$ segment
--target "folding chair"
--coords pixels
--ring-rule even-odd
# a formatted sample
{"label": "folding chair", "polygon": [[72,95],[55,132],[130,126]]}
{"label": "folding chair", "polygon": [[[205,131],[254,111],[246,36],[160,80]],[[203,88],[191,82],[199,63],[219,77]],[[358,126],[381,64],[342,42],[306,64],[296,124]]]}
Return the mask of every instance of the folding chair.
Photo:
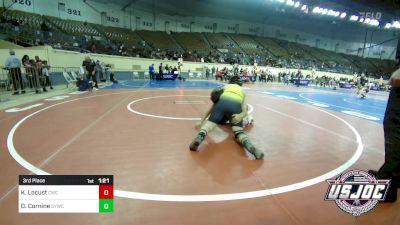
{"label": "folding chair", "polygon": [[194,75],[191,71],[189,74],[189,78],[192,79],[194,78]]}
{"label": "folding chair", "polygon": [[144,79],[150,79],[150,76],[148,71],[145,71],[144,74]]}
{"label": "folding chair", "polygon": [[74,71],[71,71],[70,74],[72,78],[72,80],[77,80],[78,76]]}
{"label": "folding chair", "polygon": [[76,84],[77,80],[75,79],[74,81],[71,77],[67,72],[63,72],[63,76],[67,82],[67,88],[76,88]]}
{"label": "folding chair", "polygon": [[133,79],[139,79],[139,75],[138,72],[134,71],[133,74]]}

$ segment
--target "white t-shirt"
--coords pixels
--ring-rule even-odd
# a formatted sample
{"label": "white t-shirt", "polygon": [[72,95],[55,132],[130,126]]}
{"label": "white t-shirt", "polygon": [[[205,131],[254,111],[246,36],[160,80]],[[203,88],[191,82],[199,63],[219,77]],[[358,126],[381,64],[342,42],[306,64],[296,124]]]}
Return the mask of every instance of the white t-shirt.
{"label": "white t-shirt", "polygon": [[42,70],[42,74],[45,76],[49,76],[49,72],[47,67],[43,67]]}

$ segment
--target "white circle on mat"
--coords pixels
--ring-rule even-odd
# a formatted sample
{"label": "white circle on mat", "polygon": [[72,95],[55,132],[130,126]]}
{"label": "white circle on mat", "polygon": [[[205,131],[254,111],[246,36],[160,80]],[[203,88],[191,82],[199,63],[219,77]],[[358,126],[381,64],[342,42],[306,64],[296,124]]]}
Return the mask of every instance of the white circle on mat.
{"label": "white circle on mat", "polygon": [[[254,191],[223,194],[195,195],[179,195],[155,194],[118,190],[114,190],[114,196],[119,197],[133,199],[157,201],[184,202],[196,202],[219,201],[227,201],[263,197],[298,190],[322,182],[339,174],[352,166],[360,157],[363,151],[363,145],[361,137],[357,130],[350,124],[341,118],[333,114],[323,110],[313,107],[315,109],[331,116],[342,122],[351,129],[356,138],[357,146],[356,152],[354,154],[351,158],[337,168],[327,172],[317,177],[289,185],[279,187]],[[7,137],[7,145],[10,155],[23,167],[35,174],[42,175],[51,175],[51,174],[39,168],[25,160],[17,151],[13,142],[14,136],[18,127],[25,121],[41,112],[59,105],[84,99],[93,98],[102,96],[122,94],[135,92],[134,90],[129,92],[124,92],[91,96],[66,101],[54,104],[27,115],[15,124],[10,131]]]}
{"label": "white circle on mat", "polygon": [[342,110],[344,111],[340,111],[343,113],[354,116],[359,117],[365,119],[376,121],[377,121],[381,120],[377,117],[372,116],[364,114],[358,112],[350,111]]}
{"label": "white circle on mat", "polygon": [[[196,121],[194,120],[199,120],[202,118],[179,117],[174,117],[168,116],[156,115],[140,112],[133,109],[132,106],[133,105],[138,102],[150,99],[164,98],[171,97],[180,97],[185,96],[198,97],[209,98],[209,96],[193,95],[166,95],[164,96],[156,96],[143,98],[135,100],[131,102],[127,105],[127,109],[132,112],[139,115],[150,117],[163,119],[178,120],[189,120]],[[252,105],[248,104],[249,110],[248,114],[249,113],[250,114],[253,112],[254,108]]]}

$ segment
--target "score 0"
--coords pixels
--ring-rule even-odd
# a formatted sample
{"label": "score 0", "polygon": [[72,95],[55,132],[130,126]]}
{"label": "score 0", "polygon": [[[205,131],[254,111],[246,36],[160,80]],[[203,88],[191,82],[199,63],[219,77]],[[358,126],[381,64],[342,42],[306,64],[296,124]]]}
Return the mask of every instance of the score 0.
{"label": "score 0", "polygon": [[99,212],[102,213],[113,212],[114,204],[113,197],[114,195],[113,190],[113,186],[111,185],[100,185],[99,188]]}

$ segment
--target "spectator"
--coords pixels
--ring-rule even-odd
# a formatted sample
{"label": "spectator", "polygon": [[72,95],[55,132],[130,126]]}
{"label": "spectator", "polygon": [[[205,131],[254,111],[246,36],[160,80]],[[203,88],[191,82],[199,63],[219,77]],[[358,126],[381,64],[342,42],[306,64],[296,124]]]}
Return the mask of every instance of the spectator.
{"label": "spectator", "polygon": [[165,69],[165,73],[170,73],[170,66],[169,68],[168,64],[166,64]]}
{"label": "spectator", "polygon": [[210,68],[206,67],[206,72],[205,76],[206,74],[206,78],[208,81],[210,73]]}
{"label": "spectator", "polygon": [[163,77],[163,67],[162,63],[160,63],[159,68],[159,76],[161,80]]}
{"label": "spectator", "polygon": [[22,78],[21,71],[21,66],[22,64],[20,60],[15,56],[15,52],[14,50],[10,50],[9,52],[10,56],[6,59],[5,66],[8,71],[9,71],[9,75],[12,81],[14,91],[13,95],[18,95],[19,93],[19,89],[21,89],[21,93],[25,95],[25,90]]}
{"label": "spectator", "polygon": [[155,74],[154,64],[152,64],[149,66],[149,70],[150,80],[155,80],[155,76],[154,78],[155,75],[154,72]]}
{"label": "spectator", "polygon": [[24,55],[21,61],[25,69],[27,78],[31,89],[35,89],[36,94],[40,93],[39,89],[38,88],[38,80],[36,68],[34,60],[30,60],[28,55]]}
{"label": "spectator", "polygon": [[48,65],[46,60],[45,60],[43,61],[42,62],[42,73],[44,77],[45,81],[44,82],[44,86],[50,86],[50,89],[55,89],[52,87],[52,83],[50,77],[51,75],[49,69],[50,71],[50,66]]}
{"label": "spectator", "polygon": [[103,67],[104,63],[103,63],[98,60],[96,62],[96,72],[98,80],[100,80],[100,82],[105,82],[106,80]]}
{"label": "spectator", "polygon": [[211,74],[214,78],[216,70],[215,66],[214,65],[211,70]]}
{"label": "spectator", "polygon": [[40,56],[35,56],[35,61],[37,78],[38,78],[40,86],[42,86],[43,92],[47,92],[46,85],[46,78],[43,76],[42,71],[42,60],[38,57]]}
{"label": "spectator", "polygon": [[29,59],[30,60],[28,55],[24,55],[21,60],[22,61],[22,65],[25,69],[26,73],[26,77],[28,81],[29,85],[32,90],[33,87],[33,75],[31,69],[31,64],[29,63]]}
{"label": "spectator", "polygon": [[[384,131],[385,145],[385,159],[383,164],[379,170],[377,171],[370,170],[369,172],[373,174],[380,179],[391,179],[391,183],[386,196],[385,202],[395,202],[397,199],[397,190],[400,186],[400,173],[399,175],[400,167],[400,69],[397,69],[390,78],[389,82],[392,87],[389,97],[384,119],[383,127]],[[399,59],[397,57],[397,63],[400,64]]]}
{"label": "spectator", "polygon": [[262,70],[259,78],[259,82],[264,82],[262,81],[267,82],[266,70],[265,72],[263,69],[263,72]]}

